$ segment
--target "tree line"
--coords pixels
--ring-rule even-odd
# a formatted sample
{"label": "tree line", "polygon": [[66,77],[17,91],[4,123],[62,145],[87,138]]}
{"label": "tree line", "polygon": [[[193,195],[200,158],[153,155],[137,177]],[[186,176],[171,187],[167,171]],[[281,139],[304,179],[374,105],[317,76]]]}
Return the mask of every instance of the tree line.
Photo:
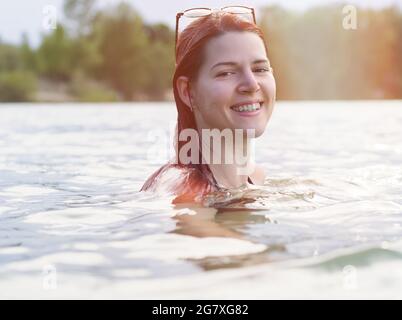
{"label": "tree line", "polygon": [[[32,48],[26,35],[18,46],[0,42],[0,101],[41,101],[37,94],[45,84],[62,84],[69,96],[76,101],[89,101],[93,102],[114,101],[159,100],[171,99],[172,78],[174,69],[174,30],[164,24],[147,24],[133,7],[124,2],[101,10],[96,8],[97,0],[65,0],[64,5],[65,20],[49,33],[43,36],[38,47]],[[268,52],[277,82],[277,98],[287,100],[310,99],[402,99],[402,14],[397,8],[391,7],[378,10],[358,9],[356,30],[345,30],[342,26],[342,7],[338,5],[313,8],[303,13],[298,13],[272,6],[259,10],[259,23],[265,34],[268,46]]]}

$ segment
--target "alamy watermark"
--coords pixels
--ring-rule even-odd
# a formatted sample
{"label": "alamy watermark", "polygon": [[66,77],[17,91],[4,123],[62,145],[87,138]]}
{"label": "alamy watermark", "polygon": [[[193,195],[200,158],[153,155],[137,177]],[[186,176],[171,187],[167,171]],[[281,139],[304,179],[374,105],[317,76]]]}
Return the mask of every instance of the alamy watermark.
{"label": "alamy watermark", "polygon": [[255,129],[231,129],[227,128],[222,130],[216,129],[203,129],[200,131],[190,128],[182,129],[179,134],[175,125],[170,124],[168,135],[164,129],[156,129],[148,132],[147,141],[149,145],[147,152],[147,160],[151,163],[159,163],[171,159],[176,163],[186,164],[237,164],[237,173],[240,175],[248,175],[254,172],[255,164]]}
{"label": "alamy watermark", "polygon": [[342,273],[342,280],[343,288],[347,290],[355,290],[357,287],[357,269],[352,265],[347,265],[343,268]]}
{"label": "alamy watermark", "polygon": [[343,16],[342,25],[343,29],[348,30],[356,30],[357,28],[357,8],[353,5],[346,5],[342,8],[342,12]]}
{"label": "alamy watermark", "polygon": [[42,12],[43,15],[42,24],[43,29],[47,31],[51,30],[55,30],[57,27],[58,19],[57,12],[57,8],[53,5],[47,5],[43,7]]}
{"label": "alamy watermark", "polygon": [[44,290],[53,290],[57,289],[57,271],[55,266],[51,264],[48,264],[43,267],[42,273],[43,277],[42,282],[42,286]]}

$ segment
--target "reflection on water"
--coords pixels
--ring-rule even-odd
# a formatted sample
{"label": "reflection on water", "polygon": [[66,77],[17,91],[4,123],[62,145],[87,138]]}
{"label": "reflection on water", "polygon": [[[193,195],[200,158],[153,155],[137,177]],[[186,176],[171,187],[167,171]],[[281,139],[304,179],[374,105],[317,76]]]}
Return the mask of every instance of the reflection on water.
{"label": "reflection on water", "polygon": [[[277,179],[267,179],[263,186],[245,185],[240,188],[213,192],[205,196],[201,204],[185,204],[175,205],[173,209],[173,218],[176,222],[176,228],[173,233],[198,237],[226,237],[240,239],[256,243],[264,242],[252,232],[258,224],[263,228],[265,224],[278,224],[274,214],[270,217],[272,211],[277,212],[279,208],[294,211],[307,211],[316,209],[321,204],[319,199],[314,199],[315,191],[310,186],[318,187],[319,183],[313,180]],[[206,270],[233,267],[237,267],[276,261],[289,258],[286,252],[286,246],[282,243],[269,243],[264,250],[256,253],[239,255],[214,257],[206,257],[202,259],[189,259]],[[304,186],[307,190],[292,191],[295,186]]]}
{"label": "reflection on water", "polygon": [[[151,142],[153,128],[168,128],[170,119],[174,124],[175,116],[172,105],[58,106],[0,106],[0,275],[1,297],[27,297],[232,298],[301,297],[321,297],[324,292],[330,296],[342,297],[346,294],[358,297],[384,294],[391,298],[397,296],[402,285],[402,166],[402,109],[400,103],[321,103],[279,104],[265,136],[257,141],[257,161],[265,167],[268,175],[264,185],[212,193],[203,199],[203,205],[172,205],[170,196],[137,192],[151,172],[166,161],[163,154],[156,158],[148,159],[149,145],[161,150],[170,144],[159,137]],[[57,289],[48,291],[44,286],[49,269],[57,273]],[[350,279],[350,272],[357,275],[357,289],[349,292],[342,283],[344,278]],[[380,112],[382,123],[377,123]]]}
{"label": "reflection on water", "polygon": [[[298,182],[293,182],[289,179],[281,179],[279,180],[267,179],[264,186],[245,185],[237,189],[232,189],[223,191],[219,191],[208,194],[203,200],[203,206],[219,208],[222,210],[233,209],[240,209],[245,208],[259,210],[269,210],[269,204],[272,203],[295,201],[302,200],[308,203],[314,196],[314,191],[300,193],[293,191],[289,187],[299,184],[306,184],[302,181]],[[307,208],[314,209],[311,205]],[[298,206],[300,205],[298,201]]]}
{"label": "reflection on water", "polygon": [[[175,212],[179,213],[172,218],[177,221],[176,228],[173,232],[179,234],[188,235],[196,237],[226,237],[250,241],[253,242],[252,237],[248,236],[247,229],[250,224],[256,224],[277,223],[269,218],[264,212],[245,208],[227,208],[221,207],[218,209],[201,207],[193,204],[176,206]],[[228,255],[216,257],[207,257],[199,259],[188,259],[207,271],[223,268],[234,268],[270,262],[280,258],[275,254],[286,251],[283,245],[276,245],[266,246],[264,250],[255,253],[245,254]],[[239,202],[243,204],[243,202],[240,198]],[[183,211],[184,208],[188,209]]]}

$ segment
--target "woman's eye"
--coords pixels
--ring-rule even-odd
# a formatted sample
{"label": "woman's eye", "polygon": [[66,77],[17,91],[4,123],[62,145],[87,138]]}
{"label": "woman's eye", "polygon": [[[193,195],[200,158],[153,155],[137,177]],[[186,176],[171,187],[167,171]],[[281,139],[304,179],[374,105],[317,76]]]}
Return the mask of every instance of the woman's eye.
{"label": "woman's eye", "polygon": [[272,70],[269,68],[259,68],[255,70],[256,72],[261,73],[269,72]]}
{"label": "woman's eye", "polygon": [[231,74],[233,74],[233,72],[222,72],[218,74],[217,73],[217,77],[222,77],[227,76]]}
{"label": "woman's eye", "polygon": [[[259,73],[265,73],[270,72],[273,70],[269,67],[267,68],[258,68],[253,71]],[[235,73],[236,72],[228,71],[226,72],[222,72],[217,74],[217,77],[225,77]]]}

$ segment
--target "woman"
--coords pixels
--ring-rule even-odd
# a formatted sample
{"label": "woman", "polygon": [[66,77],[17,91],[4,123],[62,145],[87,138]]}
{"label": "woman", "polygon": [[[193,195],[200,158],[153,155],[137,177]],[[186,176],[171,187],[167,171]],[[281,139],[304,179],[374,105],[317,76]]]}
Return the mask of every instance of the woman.
{"label": "woman", "polygon": [[[177,195],[173,203],[199,202],[205,194],[225,188],[235,188],[249,184],[263,185],[265,177],[264,170],[254,165],[251,153],[252,139],[247,133],[253,133],[255,138],[262,135],[273,111],[276,89],[275,82],[267,55],[267,49],[262,32],[255,22],[254,10],[250,8],[236,7],[247,11],[254,18],[254,22],[244,19],[244,12],[239,14],[237,9],[231,13],[231,8],[212,12],[196,19],[178,35],[176,26],[176,66],[173,82],[173,88],[178,114],[176,138],[176,159],[163,166],[146,181],[141,190],[165,191]],[[221,143],[208,143],[204,133],[229,133],[233,134]],[[236,161],[221,161],[224,153],[225,160],[242,158],[242,162]],[[219,161],[210,161],[216,154]],[[198,134],[194,139],[193,132]],[[179,13],[177,21],[183,13]]]}

